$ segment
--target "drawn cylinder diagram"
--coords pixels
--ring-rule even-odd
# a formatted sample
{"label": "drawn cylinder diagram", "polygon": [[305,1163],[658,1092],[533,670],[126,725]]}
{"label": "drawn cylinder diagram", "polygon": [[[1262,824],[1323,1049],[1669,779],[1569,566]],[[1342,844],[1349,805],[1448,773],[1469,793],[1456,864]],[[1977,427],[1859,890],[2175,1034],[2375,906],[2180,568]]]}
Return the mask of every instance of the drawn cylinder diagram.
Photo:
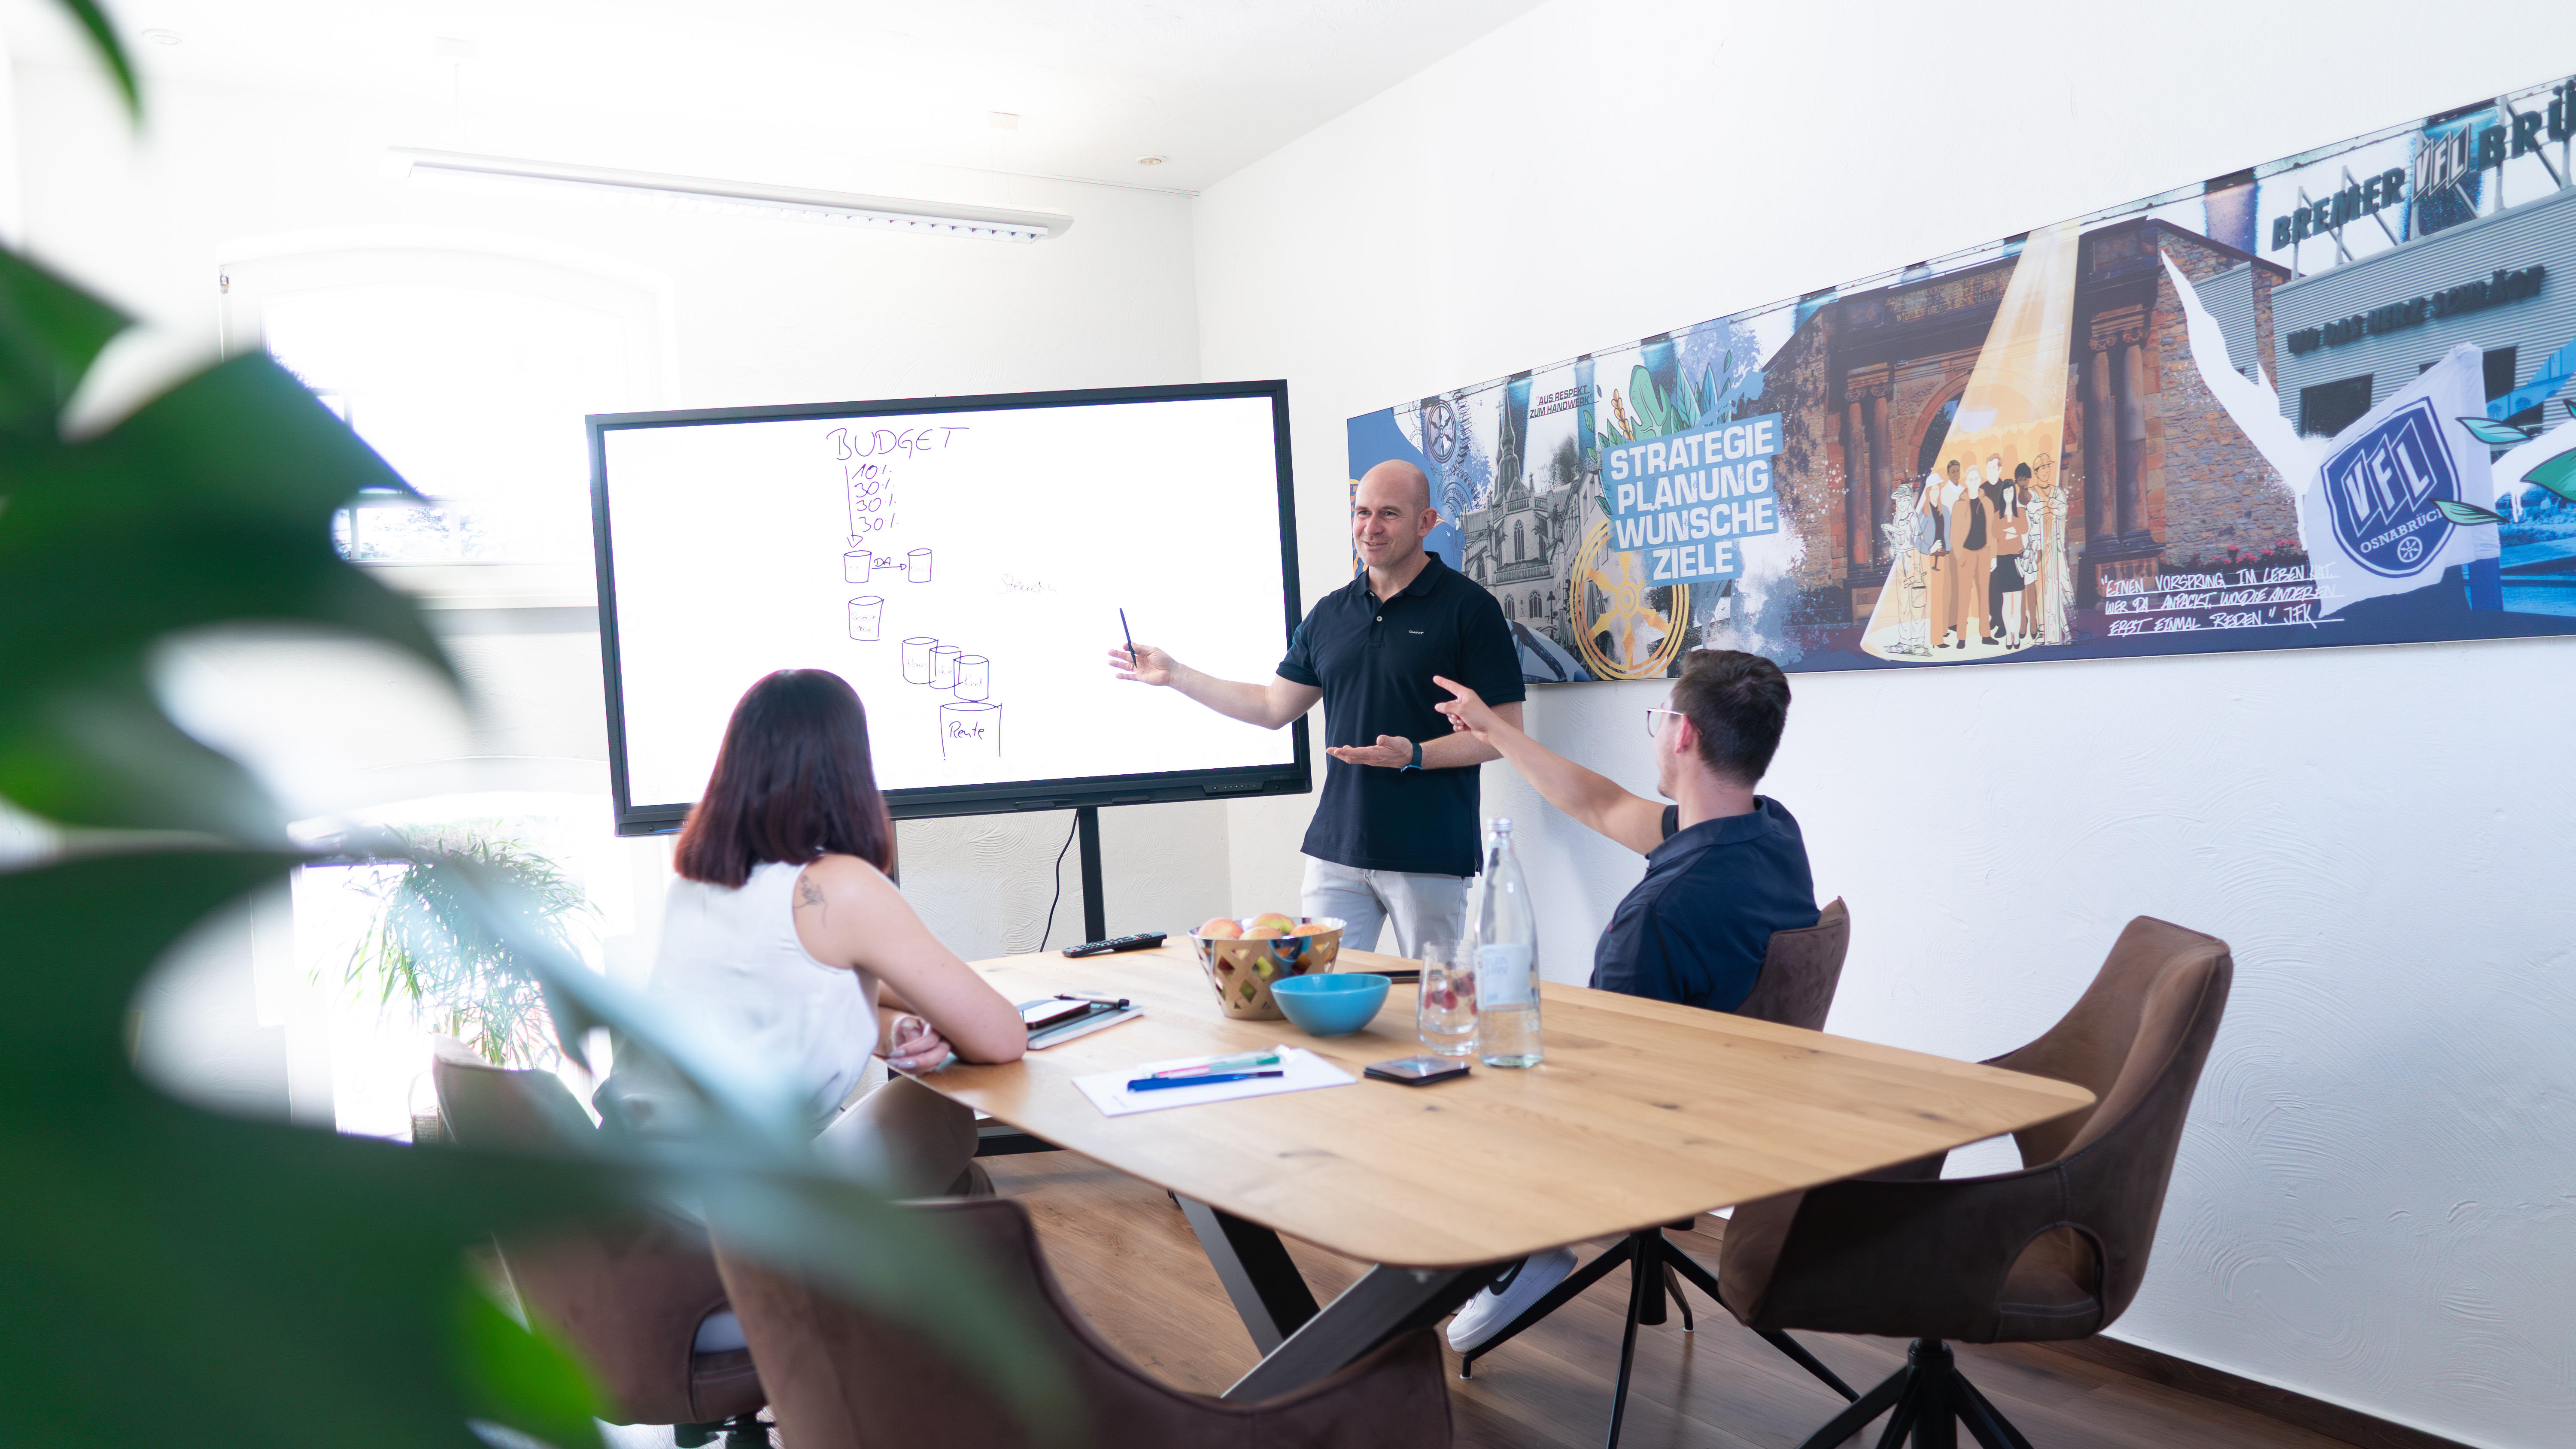
{"label": "drawn cylinder diagram", "polygon": [[909,551],[906,558],[906,576],[909,583],[919,584],[931,582],[933,577],[932,550],[928,548],[916,548]]}
{"label": "drawn cylinder diagram", "polygon": [[869,582],[873,562],[871,549],[857,549],[846,552],[843,556],[844,580],[855,585]]}
{"label": "drawn cylinder diagram", "polygon": [[931,651],[939,642],[933,637],[915,637],[902,640],[902,663],[903,677],[907,683],[927,685],[931,680]]}
{"label": "drawn cylinder diagram", "polygon": [[884,599],[880,596],[862,596],[849,600],[849,635],[854,640],[874,642],[881,638]]}
{"label": "drawn cylinder diagram", "polygon": [[1000,728],[1000,704],[984,701],[956,701],[940,705],[939,722],[943,759],[951,761],[998,761],[1001,757]]}
{"label": "drawn cylinder diagram", "polygon": [[952,689],[957,681],[957,662],[964,651],[953,645],[939,644],[930,649],[928,658],[930,686],[935,689]]}
{"label": "drawn cylinder diagram", "polygon": [[962,654],[955,660],[955,697],[961,701],[973,702],[986,700],[990,693],[990,667],[988,657],[978,654]]}

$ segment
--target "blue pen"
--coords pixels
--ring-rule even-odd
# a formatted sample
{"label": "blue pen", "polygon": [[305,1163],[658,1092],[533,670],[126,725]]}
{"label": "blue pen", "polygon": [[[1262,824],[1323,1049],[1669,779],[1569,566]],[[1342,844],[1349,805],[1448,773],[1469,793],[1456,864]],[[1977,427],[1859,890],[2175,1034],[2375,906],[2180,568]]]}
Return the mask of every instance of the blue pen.
{"label": "blue pen", "polygon": [[1169,1078],[1149,1078],[1130,1081],[1125,1089],[1131,1092],[1197,1086],[1264,1078],[1278,1078],[1284,1076],[1284,1070],[1266,1070],[1201,1076]]}

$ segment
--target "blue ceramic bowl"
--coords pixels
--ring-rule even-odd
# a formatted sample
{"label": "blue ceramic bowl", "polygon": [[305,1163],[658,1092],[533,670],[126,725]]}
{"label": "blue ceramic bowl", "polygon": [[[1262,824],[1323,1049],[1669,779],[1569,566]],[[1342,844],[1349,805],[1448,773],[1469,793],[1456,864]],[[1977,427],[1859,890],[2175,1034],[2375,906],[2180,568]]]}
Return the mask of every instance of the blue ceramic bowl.
{"label": "blue ceramic bowl", "polygon": [[1368,1025],[1379,1012],[1388,993],[1389,977],[1368,973],[1333,973],[1272,980],[1270,990],[1274,1001],[1292,1024],[1313,1036],[1326,1037],[1351,1034]]}

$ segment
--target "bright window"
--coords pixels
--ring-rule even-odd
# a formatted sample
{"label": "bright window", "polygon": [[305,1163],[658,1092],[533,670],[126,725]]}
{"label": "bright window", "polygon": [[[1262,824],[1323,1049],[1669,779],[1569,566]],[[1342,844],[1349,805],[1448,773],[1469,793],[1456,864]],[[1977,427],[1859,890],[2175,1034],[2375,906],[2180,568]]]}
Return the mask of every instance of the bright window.
{"label": "bright window", "polygon": [[310,386],[430,502],[386,498],[351,508],[338,521],[341,551],[354,560],[394,564],[586,565],[592,560],[585,414],[646,408],[656,402],[661,312],[652,289],[551,263],[472,252],[385,248],[316,252],[227,264],[226,331],[242,345],[255,339]]}

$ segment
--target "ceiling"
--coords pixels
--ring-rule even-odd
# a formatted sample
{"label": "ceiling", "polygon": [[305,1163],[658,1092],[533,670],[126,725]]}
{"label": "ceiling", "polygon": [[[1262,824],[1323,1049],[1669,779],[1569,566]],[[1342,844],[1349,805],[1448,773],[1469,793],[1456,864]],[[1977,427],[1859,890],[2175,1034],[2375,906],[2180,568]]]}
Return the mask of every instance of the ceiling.
{"label": "ceiling", "polygon": [[[731,0],[506,0],[106,0],[148,76],[408,100],[450,117],[456,136],[417,137],[423,145],[507,141],[513,118],[541,114],[629,118],[638,133],[775,141],[793,149],[1195,192],[1535,6],[1540,0]],[[0,30],[19,61],[87,63],[55,0],[0,0]],[[638,165],[633,154],[543,158]],[[1018,117],[1015,130],[993,124],[994,111]]]}

